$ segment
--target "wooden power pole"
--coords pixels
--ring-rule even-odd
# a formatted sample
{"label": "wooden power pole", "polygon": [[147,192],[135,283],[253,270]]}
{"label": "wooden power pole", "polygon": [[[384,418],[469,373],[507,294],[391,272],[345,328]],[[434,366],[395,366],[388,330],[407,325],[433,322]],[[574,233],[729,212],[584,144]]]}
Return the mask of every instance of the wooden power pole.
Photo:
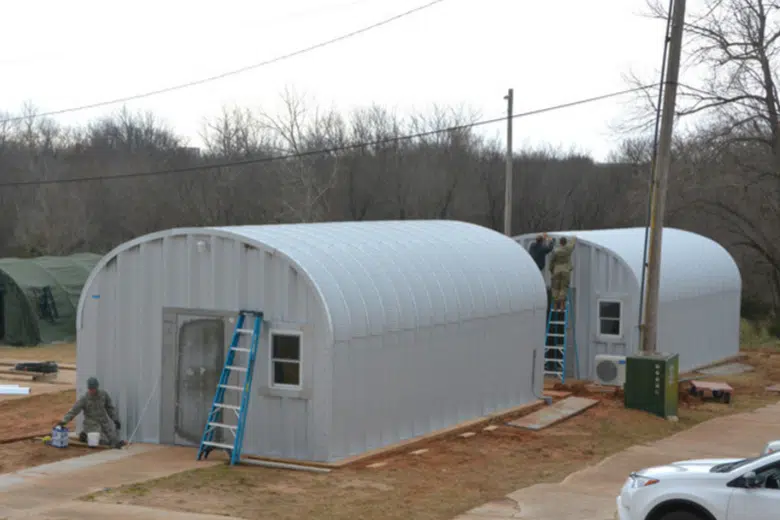
{"label": "wooden power pole", "polygon": [[505,235],[511,237],[512,233],[513,195],[513,137],[512,133],[513,117],[513,89],[510,88],[507,95],[503,98],[507,101],[507,136],[505,187],[504,227],[504,231]]}
{"label": "wooden power pole", "polygon": [[674,0],[671,31],[669,37],[669,46],[667,69],[659,135],[657,160],[655,166],[652,192],[647,273],[647,284],[645,298],[644,329],[642,335],[642,351],[647,354],[656,352],[660,275],[660,265],[662,246],[662,235],[669,173],[671,160],[671,150],[678,80],[679,76],[685,13],[685,0]]}

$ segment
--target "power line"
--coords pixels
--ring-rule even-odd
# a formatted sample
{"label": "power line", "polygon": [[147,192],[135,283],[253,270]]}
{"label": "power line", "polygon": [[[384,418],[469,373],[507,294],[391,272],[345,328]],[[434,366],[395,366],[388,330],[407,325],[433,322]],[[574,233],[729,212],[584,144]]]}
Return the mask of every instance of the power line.
{"label": "power line", "polygon": [[345,40],[383,26],[431,7],[446,0],[434,0],[425,4],[370,25],[328,40],[262,62],[212,76],[176,85],[129,96],[68,108],[31,115],[13,117],[0,120],[1,124],[48,116],[51,116],[80,111],[117,104],[158,95],[215,81],[269,65],[295,57]]}
{"label": "power line", "polygon": [[[342,10],[348,8],[374,0],[354,0],[345,3],[325,5],[321,5],[316,8],[295,11],[276,18],[265,20],[262,23],[253,25],[255,30],[286,25],[291,21],[305,20],[324,13],[334,13]],[[64,52],[59,55],[47,53],[45,57],[38,56],[20,57],[16,58],[0,59],[0,67],[5,66],[13,66],[19,64],[27,64],[45,62],[61,62],[73,58],[72,52]]]}
{"label": "power line", "polygon": [[[0,188],[73,183],[106,180],[152,177],[184,173],[200,172],[208,170],[231,167],[274,162],[328,154],[401,142],[449,132],[455,132],[506,121],[506,115],[496,118],[406,135],[392,137],[374,141],[357,143],[341,146],[267,157],[239,160],[171,169],[108,175],[89,176],[73,178],[32,181],[23,181],[0,183]],[[527,117],[587,104],[657,87],[656,83],[633,88],[519,113],[513,115],[512,119]]]}

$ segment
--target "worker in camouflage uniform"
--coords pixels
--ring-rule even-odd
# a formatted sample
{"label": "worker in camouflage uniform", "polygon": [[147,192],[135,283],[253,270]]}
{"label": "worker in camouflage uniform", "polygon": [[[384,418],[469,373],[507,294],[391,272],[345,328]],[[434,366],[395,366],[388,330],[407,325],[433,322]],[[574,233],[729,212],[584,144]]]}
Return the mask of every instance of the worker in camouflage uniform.
{"label": "worker in camouflage uniform", "polygon": [[120,448],[124,446],[124,441],[119,440],[117,433],[121,425],[115,408],[107,392],[99,389],[99,383],[96,377],[90,377],[87,382],[88,392],[81,396],[59,424],[60,426],[64,426],[80,413],[84,413],[83,429],[79,436],[80,442],[87,442],[87,432],[101,432],[101,444],[106,444],[115,448]]}
{"label": "worker in camouflage uniform", "polygon": [[565,236],[559,239],[557,247],[551,252],[549,267],[550,267],[552,295],[554,302],[554,307],[556,311],[561,311],[565,310],[566,302],[573,268],[572,259],[572,254],[575,248],[576,238],[567,239]]}

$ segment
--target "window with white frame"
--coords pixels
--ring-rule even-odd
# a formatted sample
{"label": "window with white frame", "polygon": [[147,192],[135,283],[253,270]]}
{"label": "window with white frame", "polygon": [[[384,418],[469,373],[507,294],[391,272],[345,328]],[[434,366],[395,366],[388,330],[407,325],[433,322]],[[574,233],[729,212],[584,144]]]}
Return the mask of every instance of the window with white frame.
{"label": "window with white frame", "polygon": [[301,333],[293,332],[272,331],[270,335],[271,343],[270,353],[271,357],[270,369],[271,387],[292,388],[300,388],[301,384]]}
{"label": "window with white frame", "polygon": [[622,332],[622,302],[618,300],[609,300],[605,299],[598,302],[598,316],[599,336],[616,337],[621,336]]}

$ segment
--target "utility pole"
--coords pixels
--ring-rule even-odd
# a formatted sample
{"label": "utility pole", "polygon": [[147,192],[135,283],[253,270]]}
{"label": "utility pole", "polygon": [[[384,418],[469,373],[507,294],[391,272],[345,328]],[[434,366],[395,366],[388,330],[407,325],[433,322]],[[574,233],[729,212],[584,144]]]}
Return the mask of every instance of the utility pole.
{"label": "utility pole", "polygon": [[510,88],[507,95],[503,98],[507,101],[507,137],[505,187],[504,227],[504,231],[505,235],[511,237],[512,235],[513,191],[513,138],[512,134],[513,116],[513,89]]}
{"label": "utility pole", "polygon": [[667,72],[660,124],[657,160],[655,164],[653,190],[651,201],[651,210],[647,275],[647,285],[645,297],[644,329],[642,335],[642,352],[649,354],[656,352],[660,274],[660,265],[662,246],[662,236],[669,172],[671,160],[671,149],[682,45],[685,14],[685,0],[674,0],[672,16],[672,25],[669,38],[669,50],[667,64]]}

